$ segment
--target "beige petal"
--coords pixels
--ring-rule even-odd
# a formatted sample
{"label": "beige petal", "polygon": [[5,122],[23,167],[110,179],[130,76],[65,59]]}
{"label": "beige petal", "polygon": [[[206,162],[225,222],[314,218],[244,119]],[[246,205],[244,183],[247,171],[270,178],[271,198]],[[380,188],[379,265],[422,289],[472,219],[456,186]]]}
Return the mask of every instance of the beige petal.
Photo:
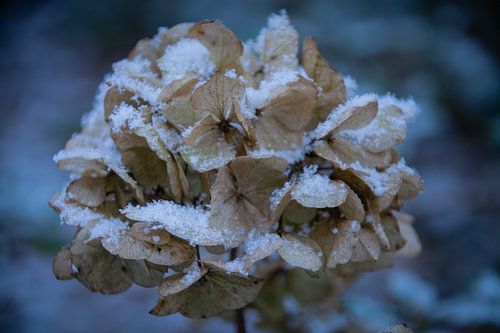
{"label": "beige petal", "polygon": [[229,272],[244,274],[246,275],[253,264],[269,256],[281,246],[282,240],[277,234],[269,233],[262,234],[253,230],[248,236],[244,244],[245,254],[228,262],[216,262],[214,264]]}
{"label": "beige petal", "polygon": [[63,248],[60,252],[59,251],[53,261],[53,272],[55,276],[58,280],[68,280],[73,278],[73,271],[72,266],[71,253],[68,248]]}
{"label": "beige petal", "polygon": [[317,211],[316,209],[312,208],[305,207],[298,203],[297,201],[293,200],[286,208],[283,213],[283,220],[285,223],[296,224],[301,224],[310,223],[316,217]]}
{"label": "beige petal", "polygon": [[159,73],[159,69],[156,65],[156,61],[161,55],[153,44],[150,38],[144,38],[139,40],[132,51],[130,52],[128,57],[129,59],[138,58],[146,59],[150,61],[152,67],[151,69]]}
{"label": "beige petal", "polygon": [[309,77],[313,79],[318,86],[321,87],[321,91],[318,97],[318,108],[317,112],[321,113],[320,118],[323,121],[332,108],[344,103],[347,97],[347,91],[341,75],[334,69],[330,67],[327,61],[320,53],[315,39],[311,37],[307,37],[304,41],[302,55],[301,64]]}
{"label": "beige petal", "polygon": [[160,225],[153,225],[150,223],[140,222],[136,222],[131,226],[130,235],[135,239],[140,241],[158,245],[164,245],[169,243],[171,239],[170,234],[163,229]]}
{"label": "beige petal", "polygon": [[184,241],[179,240],[172,237],[168,243],[160,245],[149,245],[139,240],[133,238],[129,230],[125,230],[119,235],[118,239],[110,238],[106,238],[102,239],[103,247],[111,253],[125,259],[144,259],[159,265],[179,265],[189,260],[193,254],[193,249]]}
{"label": "beige petal", "polygon": [[131,271],[124,260],[109,253],[99,244],[88,244],[84,242],[88,237],[88,228],[83,228],[77,235],[70,246],[72,268],[74,272],[73,276],[81,282],[86,287],[92,291],[96,291],[105,294],[116,294],[126,290],[133,284],[133,275]]}
{"label": "beige petal", "polygon": [[316,129],[312,132],[311,137],[315,139],[321,139],[326,137],[330,137],[339,132],[344,130],[355,129],[365,126],[373,120],[377,114],[378,104],[375,95],[363,95],[344,104],[332,110],[325,121],[319,124]]}
{"label": "beige petal", "polygon": [[322,253],[319,245],[311,239],[295,235],[287,234],[282,235],[283,241],[280,248],[278,250],[279,255],[288,263],[291,265],[314,271],[318,271],[323,265]]}
{"label": "beige petal", "polygon": [[302,146],[302,142],[306,127],[311,119],[316,93],[316,89],[313,83],[303,78],[299,78],[297,81],[290,83],[286,89],[275,97],[267,104],[262,107],[256,114],[261,114],[254,123],[255,137],[260,148],[279,150],[288,150]]}
{"label": "beige petal", "polygon": [[414,198],[424,190],[424,186],[423,179],[413,170],[406,170],[403,174],[402,179],[402,183],[397,194],[399,199],[404,200],[410,200]]}
{"label": "beige petal", "polygon": [[205,267],[198,267],[198,263],[196,261],[190,269],[189,269],[187,273],[181,273],[170,276],[164,279],[160,284],[158,291],[159,294],[164,297],[176,294],[188,288],[195,283],[207,273],[209,270]]}
{"label": "beige petal", "polygon": [[104,100],[104,111],[105,119],[109,121],[109,117],[113,112],[115,108],[122,103],[124,103],[135,106],[138,106],[134,99],[133,100],[134,94],[130,91],[125,89],[121,89],[116,86],[111,86],[107,91]]}
{"label": "beige petal", "polygon": [[343,136],[342,137],[342,132],[333,137],[329,144],[331,148],[344,163],[354,163],[359,162],[363,166],[371,168],[376,168],[383,169],[389,166],[392,162],[392,156],[391,151],[386,151],[378,153],[373,153],[368,151],[357,143],[351,141]]}
{"label": "beige petal", "polygon": [[288,165],[285,160],[278,158],[263,158],[239,157],[229,163],[227,167],[220,169],[211,191],[211,201],[212,217],[209,223],[218,230],[231,230],[235,237],[242,240],[245,234],[251,226],[263,232],[267,232],[271,225],[271,214],[269,204],[269,198],[274,190],[283,185],[285,178],[284,172]]}
{"label": "beige petal", "polygon": [[160,30],[158,34],[154,38],[155,42],[157,45],[157,49],[160,54],[163,54],[166,46],[174,44],[183,38],[186,38],[190,29],[195,23],[189,22],[185,23],[181,23],[174,26],[168,29],[164,29]]}
{"label": "beige petal", "polygon": [[331,180],[327,177],[322,175],[317,174],[311,176],[298,178],[300,179],[292,192],[292,198],[305,207],[324,208],[330,207],[331,208],[337,207],[345,202],[347,195],[347,186],[341,181],[337,181]]}
{"label": "beige petal", "polygon": [[192,107],[196,110],[209,113],[218,121],[228,120],[234,117],[232,109],[233,109],[235,104],[239,104],[244,92],[244,86],[238,79],[230,78],[220,73],[216,73],[204,84],[193,93],[191,100]]}
{"label": "beige petal", "polygon": [[235,158],[236,154],[235,147],[228,143],[225,139],[224,135],[220,130],[214,120],[209,116],[198,122],[193,128],[191,132],[185,139],[187,146],[181,152],[182,156],[187,163],[196,170],[200,172],[204,172],[222,167]]}
{"label": "beige petal", "polygon": [[340,211],[346,219],[351,220],[355,220],[360,222],[364,220],[365,212],[361,199],[359,197],[349,186],[345,185],[347,192],[346,198],[343,204],[340,205],[339,208]]}
{"label": "beige petal", "polygon": [[392,211],[393,217],[394,215],[398,223],[401,236],[405,239],[406,243],[402,249],[398,251],[398,254],[407,257],[415,257],[420,253],[422,249],[422,245],[416,232],[413,226],[414,219],[411,215],[399,212]]}
{"label": "beige petal", "polygon": [[362,228],[359,235],[359,241],[354,250],[351,260],[357,262],[378,260],[380,255],[381,249],[380,242],[376,234],[372,231],[366,228]]}
{"label": "beige petal", "polygon": [[327,268],[334,268],[338,265],[346,264],[351,258],[353,254],[354,249],[359,240],[360,228],[359,223],[355,221],[343,221],[335,224],[332,230],[336,230],[336,233],[333,234],[333,239],[331,251],[328,257]]}
{"label": "beige petal", "polygon": [[206,318],[218,315],[228,310],[232,310],[244,307],[256,298],[262,286],[262,281],[252,277],[245,277],[234,275],[230,275],[225,272],[210,268],[209,272],[202,277],[190,287],[176,294],[160,298],[155,306],[149,313],[158,316],[163,316],[178,312],[187,317],[195,319]]}
{"label": "beige petal", "polygon": [[385,214],[381,216],[381,222],[385,233],[388,239],[390,245],[389,248],[392,251],[398,251],[406,245],[406,240],[402,237],[399,225],[396,218],[389,214]]}
{"label": "beige petal", "polygon": [[392,148],[396,145],[402,143],[406,136],[406,122],[404,113],[398,106],[390,105],[380,109],[377,116],[366,130],[363,136],[362,144],[365,149],[374,153],[378,153]]}
{"label": "beige petal", "polygon": [[268,20],[268,26],[260,33],[264,35],[258,37],[263,39],[263,45],[260,56],[262,61],[265,65],[266,78],[273,72],[279,70],[288,69],[292,70],[296,69],[298,62],[297,56],[298,52],[298,43],[299,35],[298,33],[291,24],[289,18],[285,13],[280,15],[272,15]]}
{"label": "beige petal", "polygon": [[122,159],[125,166],[129,168],[137,182],[147,189],[154,189],[158,187],[166,188],[168,185],[168,176],[166,163],[157,156],[153,151],[146,147],[144,148],[132,148],[122,152]]}
{"label": "beige petal", "polygon": [[72,181],[68,186],[67,190],[67,194],[68,198],[88,207],[96,207],[100,205],[104,202],[106,194],[105,191],[105,184],[106,186],[105,178],[82,177]]}
{"label": "beige petal", "polygon": [[167,269],[165,266],[154,265],[147,262],[143,260],[125,260],[128,267],[131,271],[134,283],[138,285],[146,288],[150,288],[158,286],[164,275]]}
{"label": "beige petal", "polygon": [[189,30],[188,37],[200,40],[211,52],[213,61],[217,66],[218,72],[224,72],[225,69],[235,68],[239,58],[243,51],[243,46],[241,42],[233,32],[217,21],[202,21],[192,26]]}

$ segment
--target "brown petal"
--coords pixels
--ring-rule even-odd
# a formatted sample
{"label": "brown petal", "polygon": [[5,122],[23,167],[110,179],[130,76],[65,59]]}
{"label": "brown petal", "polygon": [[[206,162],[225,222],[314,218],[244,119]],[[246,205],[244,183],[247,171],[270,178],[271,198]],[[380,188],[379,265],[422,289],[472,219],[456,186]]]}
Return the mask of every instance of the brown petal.
{"label": "brown petal", "polygon": [[73,278],[73,271],[72,266],[71,253],[68,248],[63,248],[60,252],[59,251],[53,261],[53,272],[55,276],[58,280],[68,280]]}
{"label": "brown petal", "polygon": [[128,167],[133,174],[133,177],[143,186],[148,189],[154,189],[158,187],[167,187],[168,182],[167,173],[167,169],[165,161],[161,160],[153,151],[146,147],[142,148],[132,148],[122,152],[122,158],[124,165]]}
{"label": "brown petal", "polygon": [[361,200],[357,194],[348,186],[346,184],[347,193],[346,200],[339,207],[340,212],[343,214],[346,219],[351,220],[355,220],[359,222],[363,221],[365,215],[365,211]]}
{"label": "brown petal", "polygon": [[377,114],[378,104],[374,96],[372,99],[370,94],[367,97],[361,96],[359,101],[351,101],[332,110],[325,121],[319,124],[312,134],[313,138],[318,139],[327,137],[331,137],[335,134],[343,130],[356,129],[365,126],[374,119]]}
{"label": "brown petal", "polygon": [[146,288],[150,288],[158,286],[163,276],[167,269],[165,266],[161,266],[149,264],[143,260],[125,260],[128,267],[132,274],[134,283],[138,285]]}
{"label": "brown petal", "polygon": [[316,89],[313,83],[303,78],[299,78],[296,82],[290,83],[286,89],[275,97],[267,104],[260,109],[260,117],[254,122],[255,134],[259,147],[267,149],[286,150],[302,146],[302,142],[305,130],[311,118],[316,94]]}
{"label": "brown petal", "polygon": [[141,58],[149,60],[151,64],[151,69],[157,73],[160,73],[159,69],[156,64],[157,59],[162,55],[158,51],[149,38],[145,38],[138,41],[134,48],[129,54],[128,58],[130,59],[137,58]]}
{"label": "brown petal", "polygon": [[292,192],[292,198],[294,199],[302,205],[306,207],[321,208],[328,208],[326,207],[334,208],[344,203],[347,196],[347,186],[341,181],[336,181],[328,179],[328,177],[320,175],[314,175],[306,178],[300,179]]}
{"label": "brown petal", "polygon": [[309,77],[313,79],[318,86],[322,88],[318,98],[318,111],[324,115],[319,119],[324,120],[329,112],[335,107],[345,102],[347,97],[347,91],[341,75],[334,69],[330,67],[327,61],[320,53],[316,41],[313,37],[308,37],[304,40],[302,53],[301,65],[303,66]]}
{"label": "brown petal", "polygon": [[402,110],[398,106],[390,105],[380,109],[377,116],[370,125],[370,131],[363,136],[362,144],[365,149],[374,153],[378,153],[392,148],[396,145],[402,143],[406,136],[406,123],[404,119],[405,116]]}
{"label": "brown petal", "polygon": [[235,68],[239,58],[243,51],[243,46],[241,42],[233,32],[217,21],[202,21],[192,26],[189,30],[188,37],[200,40],[211,52],[213,60],[216,65],[219,72],[223,72],[227,69]]}
{"label": "brown petal", "polygon": [[104,112],[105,118],[108,122],[110,116],[113,112],[116,107],[122,103],[125,103],[131,105],[137,106],[137,103],[133,100],[134,94],[130,91],[125,89],[121,89],[116,86],[111,86],[107,91],[104,100]]}
{"label": "brown petal", "polygon": [[289,69],[293,70],[296,69],[298,62],[297,56],[298,52],[298,44],[299,34],[290,23],[290,21],[286,14],[274,15],[268,19],[268,25],[263,32],[264,33],[263,48],[261,51],[261,60],[266,65],[265,68],[266,78],[271,73],[278,70]]}
{"label": "brown petal", "polygon": [[85,206],[92,207],[96,207],[100,205],[104,202],[106,194],[105,191],[105,184],[106,186],[105,178],[82,177],[72,181],[68,186],[67,191],[68,198],[69,198]]}
{"label": "brown petal", "polygon": [[398,251],[398,254],[407,257],[415,257],[421,252],[422,246],[418,236],[413,226],[414,219],[411,215],[400,212],[393,211],[392,214],[397,219],[401,235],[406,241],[405,245],[402,249]]}
{"label": "brown petal", "polygon": [[228,310],[232,310],[244,307],[256,298],[262,286],[262,281],[253,277],[244,277],[236,275],[230,275],[225,272],[210,268],[209,272],[190,287],[176,294],[160,298],[155,306],[149,313],[158,316],[163,316],[178,312],[187,317],[195,319],[206,318],[218,315]]}
{"label": "brown petal", "polygon": [[181,23],[174,26],[168,29],[164,29],[160,31],[155,37],[157,45],[157,49],[160,54],[163,54],[166,47],[168,45],[174,44],[181,39],[187,37],[189,29],[195,24],[191,22],[187,22],[185,23]]}
{"label": "brown petal", "polygon": [[243,95],[244,91],[244,86],[238,79],[230,78],[220,73],[215,73],[209,80],[194,92],[191,98],[192,107],[197,110],[210,113],[217,121],[228,120],[234,117],[232,109],[239,102]]}
{"label": "brown petal", "polygon": [[375,261],[379,259],[381,248],[380,242],[376,234],[372,231],[366,228],[362,228],[359,235],[359,241],[354,250],[351,260],[356,262],[369,261]]}
{"label": "brown petal", "polygon": [[359,223],[352,221],[342,221],[335,224],[333,228],[337,230],[333,237],[332,247],[328,257],[327,268],[334,268],[338,265],[346,264],[351,258],[353,254],[354,248],[359,240],[359,236],[360,230]]}
{"label": "brown petal", "polygon": [[131,236],[137,240],[150,243],[152,244],[161,245],[167,244],[171,239],[170,234],[163,229],[160,225],[154,225],[150,223],[141,222],[137,222],[132,225],[131,230]]}
{"label": "brown petal", "polygon": [[184,241],[172,237],[168,243],[161,245],[149,245],[139,240],[133,238],[129,230],[125,230],[120,233],[118,239],[103,238],[102,243],[105,249],[111,253],[125,259],[144,259],[159,265],[179,265],[191,259],[194,250]]}
{"label": "brown petal", "polygon": [[288,234],[282,235],[283,241],[278,251],[281,257],[287,262],[292,265],[313,271],[318,271],[323,265],[323,260],[321,256],[322,254],[320,246],[315,242],[309,238]]}
{"label": "brown petal", "polygon": [[386,151],[378,153],[373,153],[368,151],[360,145],[351,141],[343,136],[341,132],[332,138],[332,142],[329,144],[332,149],[344,163],[353,163],[358,162],[362,165],[371,168],[378,168],[383,169],[389,166],[392,162],[392,156],[391,151]]}
{"label": "brown petal", "polygon": [[235,147],[228,143],[219,128],[217,124],[211,116],[209,116],[196,123],[190,133],[185,139],[187,145],[181,152],[182,156],[187,163],[197,171],[204,172],[222,167],[235,158],[236,154]]}
{"label": "brown petal", "polygon": [[158,291],[159,294],[164,297],[176,294],[186,289],[196,282],[205,275],[208,271],[207,267],[203,267],[199,268],[197,262],[193,264],[197,266],[192,268],[186,273],[181,273],[170,276],[163,280],[160,284]]}
{"label": "brown petal", "polygon": [[103,248],[99,243],[95,244],[88,244],[84,242],[88,237],[88,228],[83,228],[77,235],[70,246],[71,258],[74,272],[73,276],[81,282],[85,286],[92,291],[96,291],[105,294],[116,294],[125,291],[132,285],[133,281],[132,273],[123,259],[112,255]]}

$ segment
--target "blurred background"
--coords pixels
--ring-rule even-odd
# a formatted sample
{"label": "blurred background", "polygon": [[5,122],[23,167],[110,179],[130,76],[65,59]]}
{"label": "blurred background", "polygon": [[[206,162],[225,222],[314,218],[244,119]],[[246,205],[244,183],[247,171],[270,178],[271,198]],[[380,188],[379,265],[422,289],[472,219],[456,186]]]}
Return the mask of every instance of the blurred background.
{"label": "blurred background", "polygon": [[60,225],[58,216],[47,206],[48,199],[61,188],[68,175],[56,169],[52,157],[79,126],[79,118],[90,109],[97,86],[114,61],[124,58],[140,38],[154,35],[158,27],[216,17],[244,40],[255,37],[264,25],[269,14],[285,8],[302,37],[313,35],[319,42],[321,51],[335,68],[357,80],[360,92],[392,92],[401,97],[413,96],[422,109],[416,121],[410,128],[407,140],[400,148],[410,165],[416,167],[425,180],[426,191],[403,209],[417,217],[416,227],[425,249],[417,259],[397,261],[393,269],[365,274],[343,297],[344,313],[310,323],[314,332],[339,332],[351,321],[373,330],[403,321],[417,332],[500,332],[500,94],[500,32],[495,1],[330,1],[324,0],[254,1],[171,1],[93,0],[81,1],[2,1],[0,17],[0,106],[0,332],[7,332],[178,332],[232,332],[232,324],[217,318],[202,323],[185,319],[179,315],[160,319],[146,314],[156,299],[156,291],[135,287],[120,296],[105,296],[89,292],[75,280],[62,282],[56,281],[51,272],[52,256],[72,237],[72,227]]}

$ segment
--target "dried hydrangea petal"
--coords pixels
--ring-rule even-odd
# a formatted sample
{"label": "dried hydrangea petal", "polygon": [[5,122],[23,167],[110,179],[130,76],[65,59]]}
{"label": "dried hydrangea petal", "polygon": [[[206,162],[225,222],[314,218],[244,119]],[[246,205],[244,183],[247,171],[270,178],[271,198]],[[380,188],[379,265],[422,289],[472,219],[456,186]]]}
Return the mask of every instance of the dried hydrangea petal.
{"label": "dried hydrangea petal", "polygon": [[304,206],[317,208],[336,207],[344,203],[347,196],[347,189],[345,184],[341,181],[334,181],[325,176],[308,171],[307,171],[302,174],[293,191],[292,192],[292,198]]}
{"label": "dried hydrangea petal", "polygon": [[300,77],[298,80],[289,84],[286,90],[271,99],[270,102],[260,108],[259,111],[260,115],[254,123],[256,139],[260,148],[275,150],[286,150],[301,146],[305,132],[305,128],[311,118],[314,105],[314,101],[316,93],[316,89],[311,82]]}
{"label": "dried hydrangea petal", "polygon": [[159,296],[165,297],[176,294],[188,288],[195,283],[201,278],[208,272],[208,268],[204,266],[200,268],[198,263],[196,261],[185,273],[181,273],[170,276],[161,281],[158,290]]}
{"label": "dried hydrangea petal", "polygon": [[294,69],[298,66],[298,61],[297,57],[299,45],[298,44],[299,34],[292,26],[288,17],[285,12],[281,12],[280,15],[271,15],[268,19],[267,27],[262,30],[257,41],[262,62],[265,64],[265,72],[270,73],[277,70],[288,69]]}
{"label": "dried hydrangea petal", "polygon": [[331,68],[325,58],[320,54],[316,40],[312,37],[307,37],[303,43],[303,49],[302,53],[301,64],[309,77],[313,79],[317,85],[321,88],[318,98],[317,112],[319,113],[319,120],[321,121],[325,120],[326,116],[325,112],[328,112],[338,105],[342,104],[346,101],[347,93],[342,77],[335,69]]}
{"label": "dried hydrangea petal", "polygon": [[192,26],[189,30],[188,37],[200,40],[211,52],[213,60],[217,67],[218,71],[222,72],[226,69],[235,68],[238,60],[243,51],[243,46],[241,42],[233,32],[217,21],[202,21]]}
{"label": "dried hydrangea petal", "polygon": [[244,233],[253,227],[263,232],[268,231],[271,223],[271,213],[269,205],[269,198],[272,192],[283,184],[285,180],[284,172],[287,166],[286,161],[278,158],[264,158],[238,157],[219,171],[211,191],[212,195],[212,215],[210,223],[214,228],[232,231],[236,237],[244,238]]}
{"label": "dried hydrangea petal", "polygon": [[323,265],[322,253],[319,245],[312,240],[308,238],[290,234],[282,234],[283,241],[280,248],[278,250],[279,255],[288,263],[291,265],[314,271],[318,271]]}
{"label": "dried hydrangea petal", "polygon": [[252,301],[256,298],[262,286],[262,281],[253,277],[244,277],[232,274],[230,275],[223,271],[219,270],[212,266],[206,274],[188,288],[178,293],[160,298],[155,306],[149,313],[158,316],[163,316],[178,312],[189,318],[197,319],[206,318],[218,315],[226,311],[242,308]]}
{"label": "dried hydrangea petal", "polygon": [[106,195],[105,191],[105,187],[106,183],[104,178],[85,177],[81,177],[72,181],[68,186],[67,191],[67,195],[69,199],[76,201],[81,204],[88,207],[97,207],[103,203]]}
{"label": "dried hydrangea petal", "polygon": [[392,214],[394,215],[398,223],[400,232],[402,237],[406,242],[403,248],[398,251],[398,254],[407,257],[415,257],[421,252],[422,246],[418,236],[413,226],[414,218],[407,214],[400,212],[393,212]]}
{"label": "dried hydrangea petal", "polygon": [[359,236],[359,241],[355,246],[351,260],[355,262],[368,261],[374,261],[378,260],[380,255],[381,249],[381,245],[379,239],[376,234],[372,231],[365,228],[361,228]]}

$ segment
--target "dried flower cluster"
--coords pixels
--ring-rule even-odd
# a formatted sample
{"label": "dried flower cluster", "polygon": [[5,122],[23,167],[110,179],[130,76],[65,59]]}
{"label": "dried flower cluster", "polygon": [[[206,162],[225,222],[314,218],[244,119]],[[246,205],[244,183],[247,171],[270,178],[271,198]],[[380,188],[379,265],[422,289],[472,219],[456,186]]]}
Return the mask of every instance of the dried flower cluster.
{"label": "dried flower cluster", "polygon": [[[420,245],[409,215],[399,212],[404,200],[413,199],[422,189],[422,180],[397,153],[394,147],[405,139],[407,123],[415,116],[416,106],[412,100],[400,100],[391,95],[379,96],[372,94],[353,96],[352,79],[343,78],[321,55],[314,38],[305,38],[299,59],[299,37],[285,13],[271,16],[255,41],[241,42],[234,33],[217,21],[180,24],[169,29],[161,28],[155,37],[139,41],[127,59],[117,62],[100,87],[93,110],[83,118],[81,132],[74,135],[54,158],[58,167],[71,173],[71,181],[50,202],[65,224],[79,226],[75,237],[57,256],[54,262],[54,274],[61,279],[75,278],[91,290],[107,294],[123,292],[133,284],[158,288],[160,297],[151,314],[166,315],[178,312],[193,318],[205,318],[243,307],[256,300],[266,279],[270,285],[278,283],[274,278],[283,273],[289,282],[306,278],[300,272],[306,272],[322,285],[334,285],[338,278],[389,265],[394,255],[416,255]],[[269,310],[273,301],[266,302],[266,290],[254,306]],[[290,292],[292,283],[288,283],[285,292]]]}

